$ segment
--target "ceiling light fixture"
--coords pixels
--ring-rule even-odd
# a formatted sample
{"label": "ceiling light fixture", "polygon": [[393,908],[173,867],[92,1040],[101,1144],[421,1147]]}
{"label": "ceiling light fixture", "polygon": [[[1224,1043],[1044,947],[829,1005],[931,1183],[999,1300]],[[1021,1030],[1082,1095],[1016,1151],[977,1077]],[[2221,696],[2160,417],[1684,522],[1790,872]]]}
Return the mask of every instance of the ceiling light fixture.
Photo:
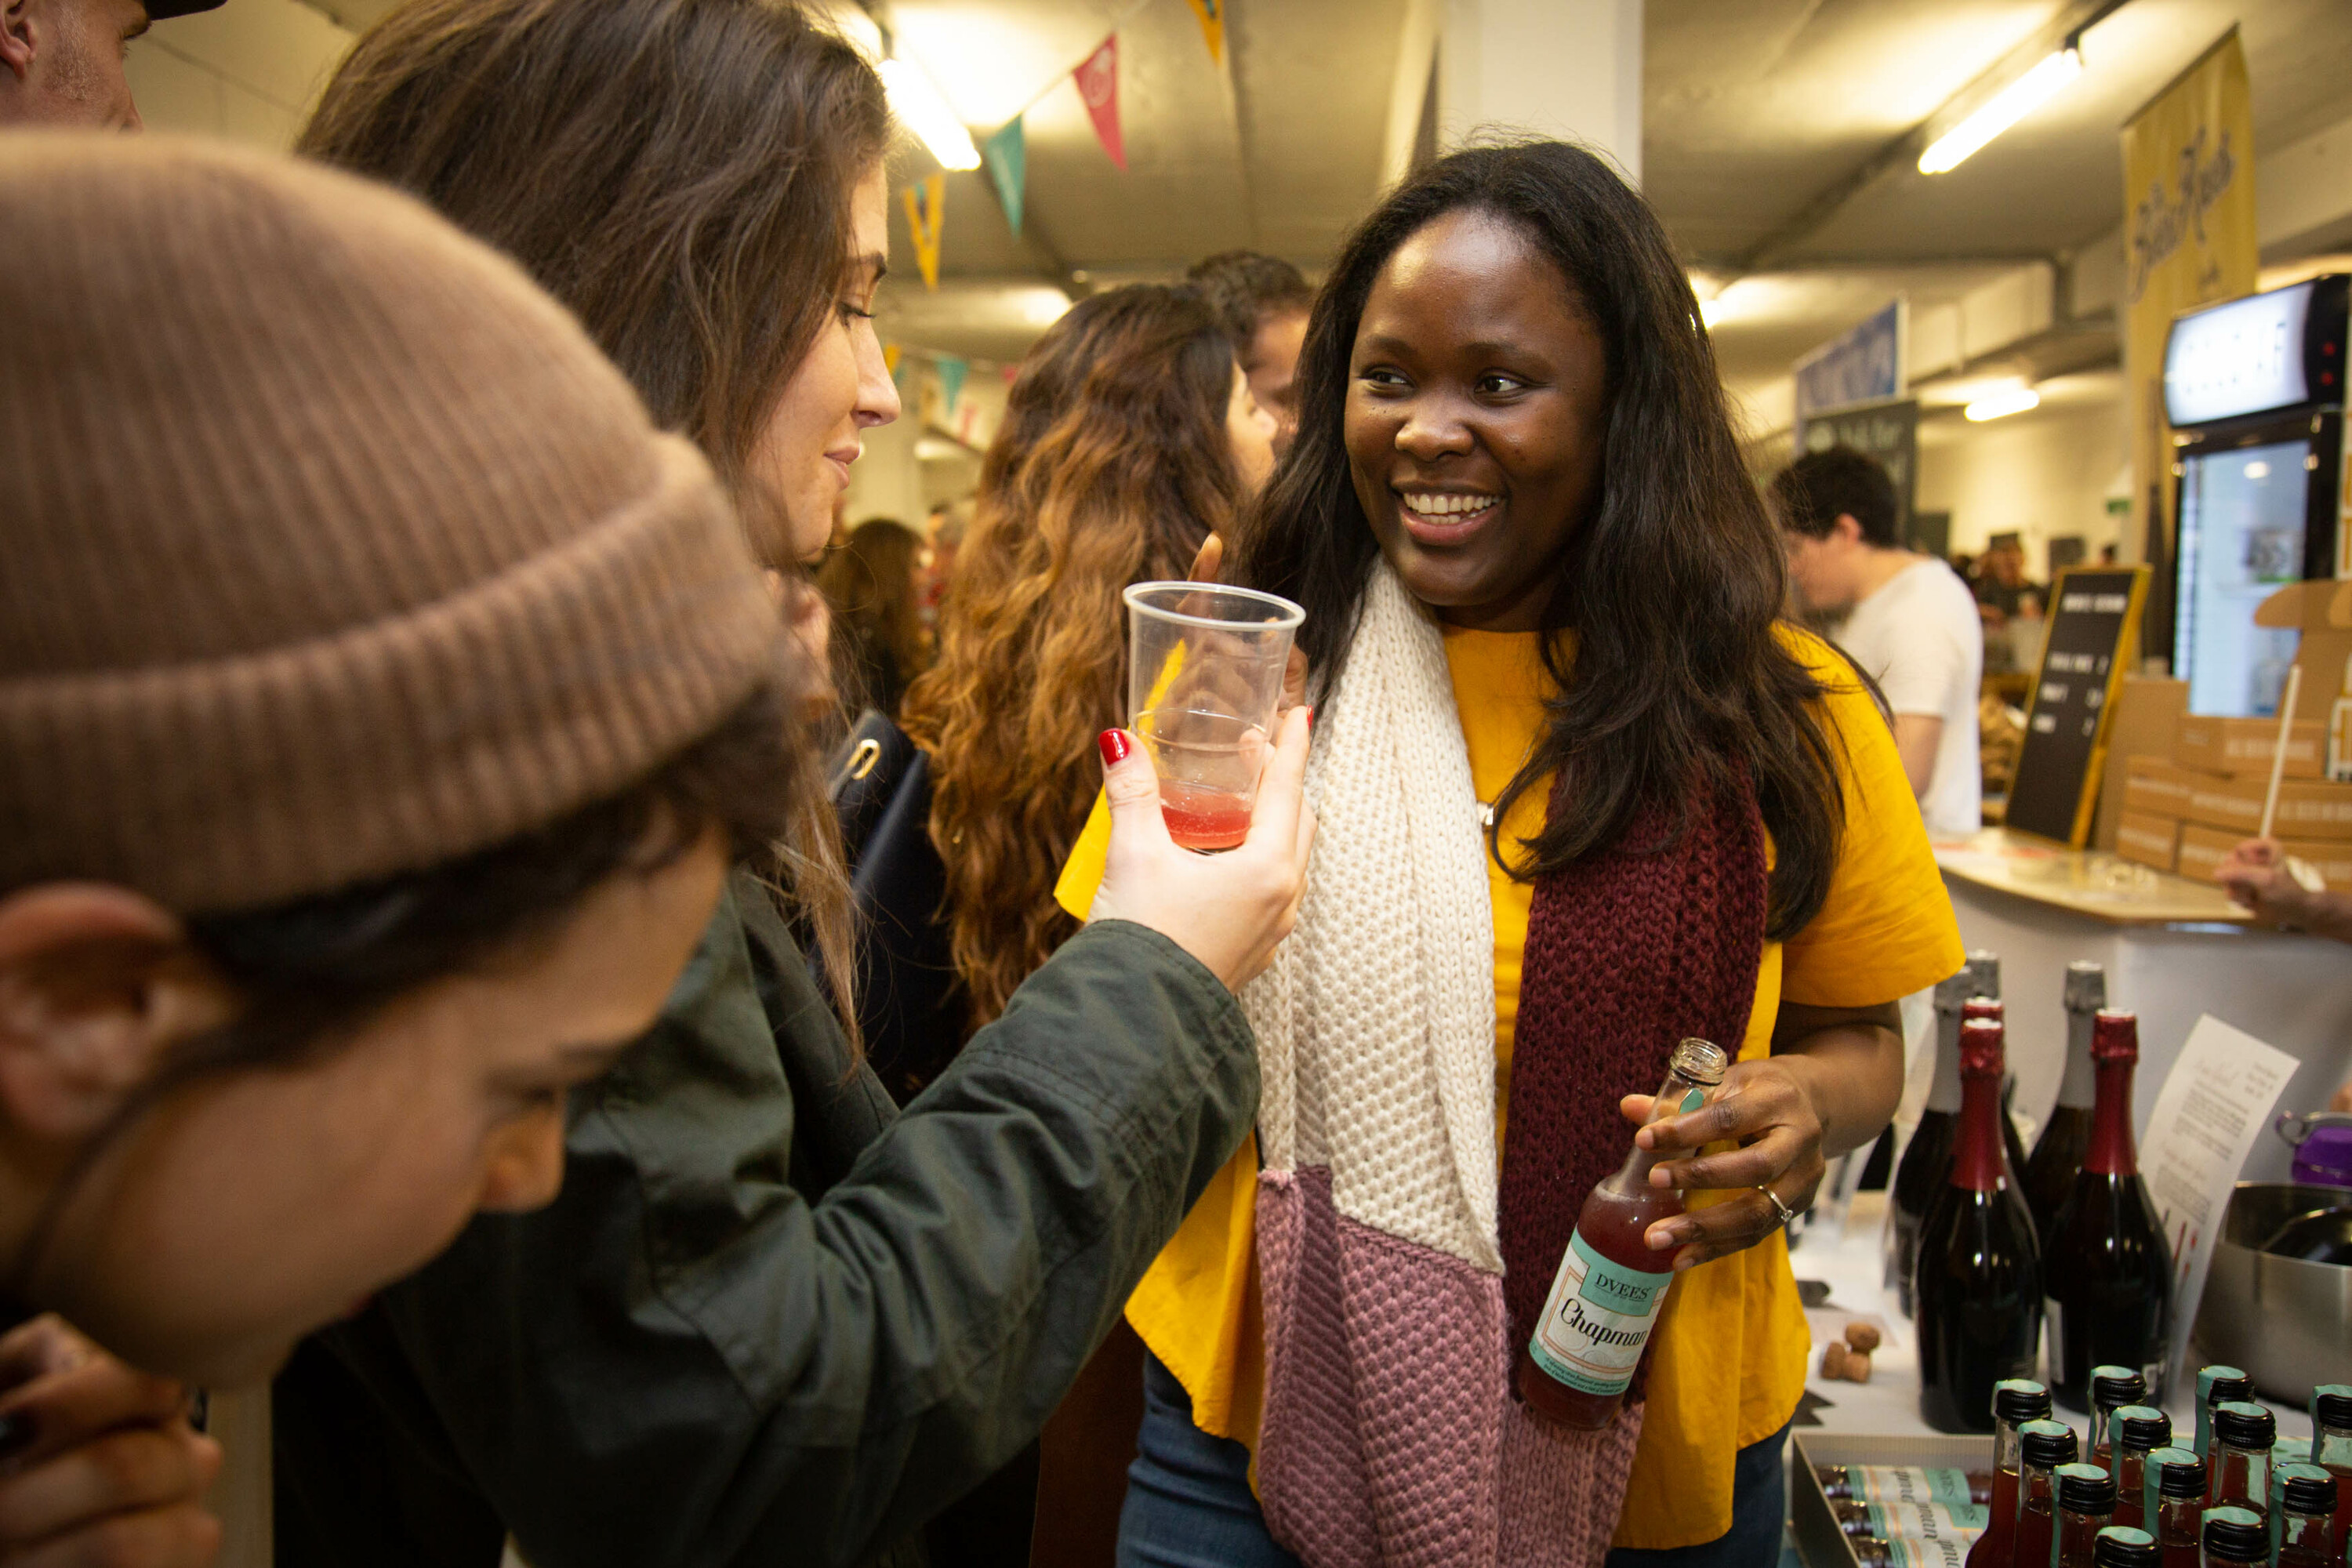
{"label": "ceiling light fixture", "polygon": [[2071,44],[2045,58],[1962,121],[1934,141],[1919,157],[1917,167],[1922,174],[1937,174],[1955,168],[2073,81],[2084,68],[2079,47]]}
{"label": "ceiling light fixture", "polygon": [[2019,386],[1986,395],[1968,404],[1964,409],[1965,417],[1970,422],[1982,422],[2032,410],[2039,405],[2041,399],[2039,393],[2030,386]]}
{"label": "ceiling light fixture", "polygon": [[982,158],[970,134],[927,71],[916,63],[898,57],[882,60],[878,66],[890,111],[920,140],[944,169],[961,171],[980,167]]}

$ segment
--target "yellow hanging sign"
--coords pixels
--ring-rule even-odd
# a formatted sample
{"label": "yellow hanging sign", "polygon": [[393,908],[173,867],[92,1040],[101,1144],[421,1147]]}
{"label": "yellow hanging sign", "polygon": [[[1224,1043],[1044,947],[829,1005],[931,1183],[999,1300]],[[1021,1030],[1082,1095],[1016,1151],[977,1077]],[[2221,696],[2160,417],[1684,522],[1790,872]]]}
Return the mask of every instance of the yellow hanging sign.
{"label": "yellow hanging sign", "polygon": [[1224,26],[1223,0],[1188,0],[1198,18],[1213,60],[1223,65],[1223,43]]}
{"label": "yellow hanging sign", "polygon": [[2234,26],[2128,122],[2122,132],[2126,220],[2125,373],[2134,526],[2123,543],[2125,558],[2146,557],[2160,545],[2169,564],[2174,534],[2171,431],[2165,415],[2163,362],[2170,323],[2182,310],[2252,293],[2257,286],[2259,264],[2248,69]]}
{"label": "yellow hanging sign", "polygon": [[903,195],[919,268],[928,289],[936,289],[939,278],[946,180],[943,173],[930,175],[921,182],[905,189]]}

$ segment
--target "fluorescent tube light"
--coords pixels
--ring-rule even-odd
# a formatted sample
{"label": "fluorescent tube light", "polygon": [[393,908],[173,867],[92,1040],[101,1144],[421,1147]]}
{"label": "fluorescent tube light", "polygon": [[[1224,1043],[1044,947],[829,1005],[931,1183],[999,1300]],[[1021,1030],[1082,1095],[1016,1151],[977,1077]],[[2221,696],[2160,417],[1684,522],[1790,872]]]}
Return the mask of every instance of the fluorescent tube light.
{"label": "fluorescent tube light", "polygon": [[917,63],[895,58],[880,61],[877,69],[885,84],[887,104],[892,113],[923,142],[943,168],[960,171],[979,168],[982,160],[970,135],[928,73]]}
{"label": "fluorescent tube light", "polygon": [[1966,418],[1972,422],[1983,422],[2031,410],[2040,405],[2040,394],[2031,387],[2021,386],[1987,395],[1967,405],[1964,411]]}
{"label": "fluorescent tube light", "polygon": [[1916,165],[1922,174],[1937,174],[1955,168],[2074,79],[2084,68],[2079,49],[2071,47],[2051,54],[1927,147]]}

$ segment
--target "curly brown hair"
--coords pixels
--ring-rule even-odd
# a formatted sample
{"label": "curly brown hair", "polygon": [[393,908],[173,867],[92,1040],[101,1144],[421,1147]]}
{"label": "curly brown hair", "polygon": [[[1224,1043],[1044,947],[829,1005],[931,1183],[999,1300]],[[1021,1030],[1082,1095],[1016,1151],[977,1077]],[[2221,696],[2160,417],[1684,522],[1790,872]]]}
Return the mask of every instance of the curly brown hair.
{"label": "curly brown hair", "polygon": [[1182,577],[1209,533],[1227,531],[1244,497],[1225,424],[1235,369],[1234,343],[1195,289],[1139,284],[1089,297],[1064,316],[1030,353],[1010,392],[1006,418],[984,461],[976,512],[940,614],[938,662],[908,691],[902,723],[931,756],[931,831],[946,866],[950,946],[975,1028],[995,1017],[1018,984],[1076,928],[1053,901],[1053,888],[1100,784],[1092,740],[1102,730],[1125,724],[1127,627],[1120,593],[1133,582]]}

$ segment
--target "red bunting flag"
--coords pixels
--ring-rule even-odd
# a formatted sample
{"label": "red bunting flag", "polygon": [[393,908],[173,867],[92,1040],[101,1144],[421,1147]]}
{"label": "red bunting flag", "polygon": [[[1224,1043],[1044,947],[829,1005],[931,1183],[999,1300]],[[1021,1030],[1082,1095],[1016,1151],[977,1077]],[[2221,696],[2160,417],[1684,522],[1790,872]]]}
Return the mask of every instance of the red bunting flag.
{"label": "red bunting flag", "polygon": [[1072,75],[1108,155],[1123,173],[1126,169],[1118,99],[1118,38],[1114,32]]}

